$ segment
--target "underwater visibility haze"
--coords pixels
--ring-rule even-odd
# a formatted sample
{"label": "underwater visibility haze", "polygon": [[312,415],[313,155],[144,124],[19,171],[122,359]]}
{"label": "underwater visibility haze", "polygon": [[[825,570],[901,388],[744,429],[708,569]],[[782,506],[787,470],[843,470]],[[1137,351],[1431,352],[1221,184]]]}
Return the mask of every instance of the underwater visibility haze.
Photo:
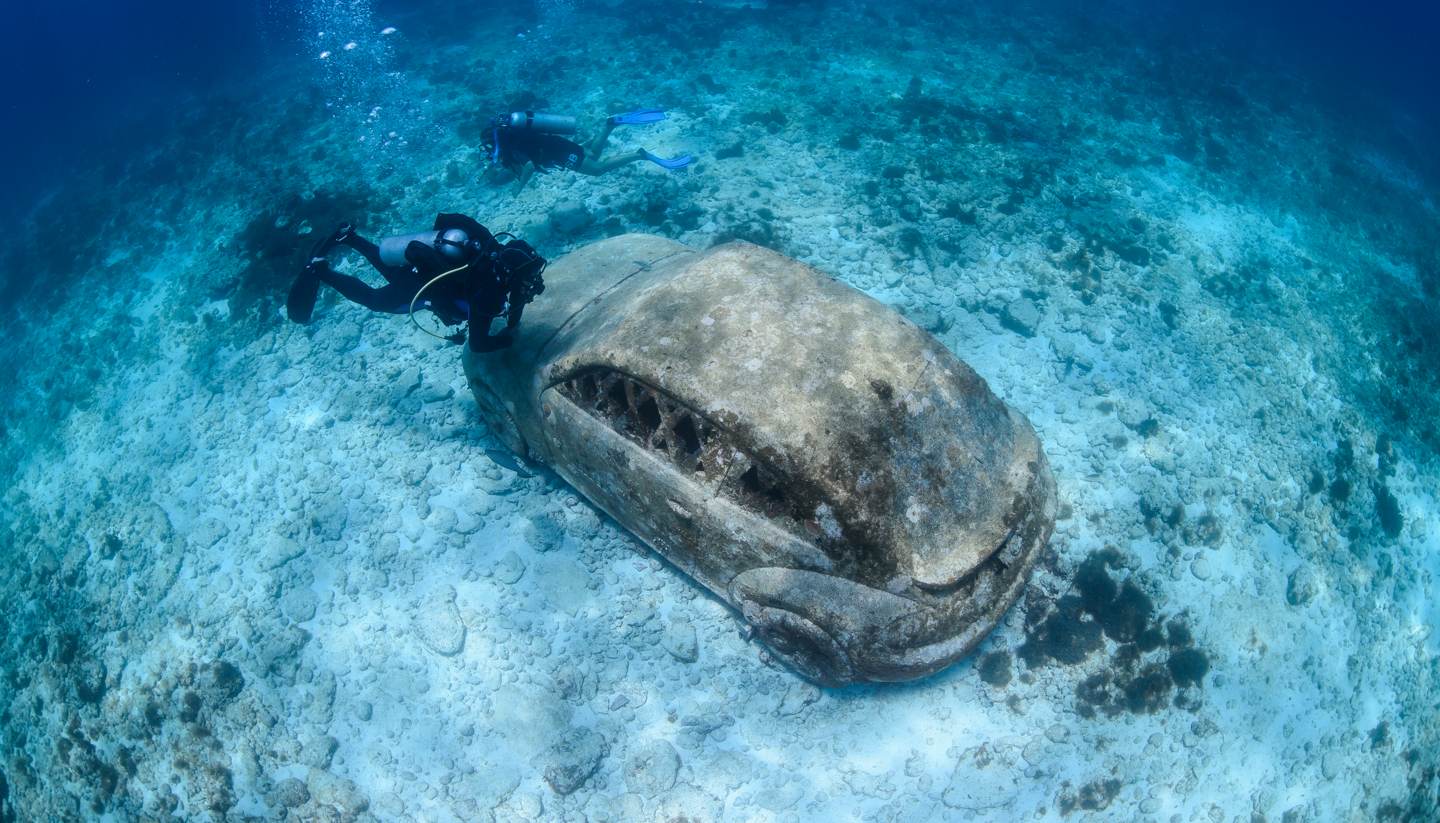
{"label": "underwater visibility haze", "polygon": [[0,206],[0,822],[76,821],[1435,821],[1440,809],[1440,10],[1412,3],[712,0],[103,2],[12,8],[0,39],[5,183]]}

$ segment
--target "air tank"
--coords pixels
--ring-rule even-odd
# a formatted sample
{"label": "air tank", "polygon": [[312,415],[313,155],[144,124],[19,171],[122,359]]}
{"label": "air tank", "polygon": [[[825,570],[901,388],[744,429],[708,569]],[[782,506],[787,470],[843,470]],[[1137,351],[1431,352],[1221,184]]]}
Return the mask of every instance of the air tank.
{"label": "air tank", "polygon": [[464,247],[469,238],[462,229],[450,229],[443,232],[432,230],[384,238],[378,244],[380,260],[388,265],[395,266],[410,265],[404,253],[410,243],[417,241],[437,249],[443,257],[457,264],[464,261],[465,257]]}
{"label": "air tank", "polygon": [[529,111],[518,111],[510,114],[508,122],[511,128],[554,134],[574,134],[577,130],[576,117],[549,113]]}

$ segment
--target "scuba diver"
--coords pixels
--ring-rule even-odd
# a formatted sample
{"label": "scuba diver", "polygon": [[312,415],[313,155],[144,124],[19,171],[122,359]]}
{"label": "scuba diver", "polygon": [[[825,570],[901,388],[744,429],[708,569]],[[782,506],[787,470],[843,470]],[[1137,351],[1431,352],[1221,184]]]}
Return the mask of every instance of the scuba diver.
{"label": "scuba diver", "polygon": [[601,156],[611,132],[618,126],[655,123],[666,119],[666,112],[658,109],[645,109],[607,117],[599,132],[589,143],[583,146],[565,137],[577,132],[576,117],[530,111],[520,111],[493,117],[486,128],[483,146],[492,163],[510,170],[517,177],[516,191],[522,190],[535,172],[559,168],[596,176],[640,160],[647,160],[667,170],[678,170],[694,162],[689,154],[671,158],[662,158],[644,149],[603,160]]}
{"label": "scuba diver", "polygon": [[[376,244],[358,235],[349,223],[318,243],[290,290],[287,302],[288,317],[298,323],[309,324],[322,281],[337,290],[342,296],[373,311],[414,316],[416,308],[430,309],[447,327],[468,322],[470,351],[491,352],[510,346],[525,305],[544,290],[542,274],[548,262],[524,241],[509,234],[494,235],[478,222],[461,214],[438,214],[430,231],[387,238]],[[331,268],[325,256],[339,244],[360,253],[388,282],[384,287],[373,287],[358,278],[338,273]],[[494,336],[489,332],[493,320],[503,313],[507,319],[504,328]],[[463,331],[443,337],[420,327],[428,333],[457,344],[466,341]]]}

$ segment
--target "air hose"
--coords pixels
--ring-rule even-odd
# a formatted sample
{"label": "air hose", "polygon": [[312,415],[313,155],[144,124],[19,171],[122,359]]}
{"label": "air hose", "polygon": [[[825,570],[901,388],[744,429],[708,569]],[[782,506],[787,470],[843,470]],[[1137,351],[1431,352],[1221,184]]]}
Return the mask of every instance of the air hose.
{"label": "air hose", "polygon": [[438,339],[450,342],[450,337],[437,334],[421,325],[415,317],[414,310],[424,292],[437,282],[468,267],[470,263],[466,263],[436,276],[423,285],[416,293],[410,304],[408,314],[410,319],[415,326],[423,332]]}

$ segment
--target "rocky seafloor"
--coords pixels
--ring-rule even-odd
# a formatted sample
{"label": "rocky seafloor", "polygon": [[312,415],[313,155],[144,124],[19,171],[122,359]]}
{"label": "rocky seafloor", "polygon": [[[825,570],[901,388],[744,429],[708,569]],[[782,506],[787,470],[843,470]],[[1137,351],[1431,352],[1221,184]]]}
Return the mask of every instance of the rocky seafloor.
{"label": "rocky seafloor", "polygon": [[[176,107],[173,120],[138,137],[146,148],[83,159],[35,212],[4,268],[65,286],[4,320],[0,514],[0,820],[1100,820],[1212,821],[1435,820],[1440,789],[1440,525],[1437,521],[1440,213],[1402,122],[1342,116],[1301,77],[1263,69],[1216,49],[1140,39],[1133,28],[1034,9],[924,11],[907,6],[772,4],[765,11],[619,2],[453,26],[462,3],[356,26],[398,31]],[[972,658],[916,684],[821,690],[763,662],[733,615],[540,468],[515,464],[479,424],[453,347],[328,296],[307,328],[283,322],[283,292],[314,235],[347,218],[373,236],[422,228],[441,209],[519,232],[550,257],[609,234],[650,231],[702,248],[735,237],[781,249],[890,304],[936,335],[1035,424],[1059,483],[1061,519],[1027,593]],[[613,145],[696,154],[693,168],[674,175],[643,164],[596,179],[552,173],[517,195],[484,168],[477,140],[488,113],[531,104],[590,117],[655,104],[671,111],[665,124],[617,132]]]}

